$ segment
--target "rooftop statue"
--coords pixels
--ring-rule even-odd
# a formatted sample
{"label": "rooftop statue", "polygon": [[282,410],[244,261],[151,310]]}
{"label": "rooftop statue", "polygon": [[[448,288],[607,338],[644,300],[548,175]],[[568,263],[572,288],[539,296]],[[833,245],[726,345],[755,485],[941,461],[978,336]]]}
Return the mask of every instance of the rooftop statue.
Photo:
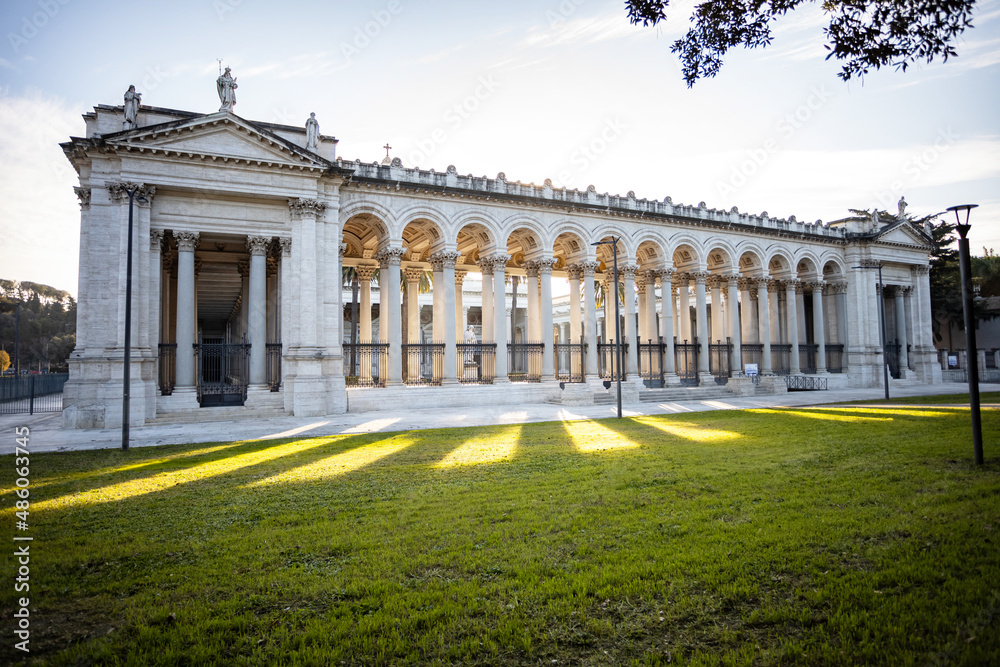
{"label": "rooftop statue", "polygon": [[217,80],[217,90],[221,103],[219,111],[225,111],[232,112],[236,101],[236,96],[235,91],[238,86],[235,78],[231,76],[231,69],[226,66],[224,74],[220,75]]}
{"label": "rooftop statue", "polygon": [[318,149],[319,132],[319,125],[315,118],[315,112],[311,112],[309,120],[308,118],[305,123],[306,133],[306,150],[315,151]]}
{"label": "rooftop statue", "polygon": [[141,93],[135,91],[135,85],[130,85],[124,96],[124,111],[125,119],[123,125],[123,130],[129,130],[137,127],[137,115],[141,101]]}

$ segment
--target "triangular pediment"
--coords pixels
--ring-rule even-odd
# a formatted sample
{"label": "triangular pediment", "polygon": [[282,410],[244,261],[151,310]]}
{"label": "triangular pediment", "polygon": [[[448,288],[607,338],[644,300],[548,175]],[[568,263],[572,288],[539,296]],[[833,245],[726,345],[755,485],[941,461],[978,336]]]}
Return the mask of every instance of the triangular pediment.
{"label": "triangular pediment", "polygon": [[887,226],[880,231],[877,236],[878,242],[885,243],[920,246],[922,247],[930,245],[929,240],[908,221],[901,221]]}
{"label": "triangular pediment", "polygon": [[110,145],[133,152],[145,152],[237,162],[259,165],[292,167],[325,170],[332,166],[328,161],[233,114],[218,113],[209,115],[136,129],[105,136],[105,141]]}

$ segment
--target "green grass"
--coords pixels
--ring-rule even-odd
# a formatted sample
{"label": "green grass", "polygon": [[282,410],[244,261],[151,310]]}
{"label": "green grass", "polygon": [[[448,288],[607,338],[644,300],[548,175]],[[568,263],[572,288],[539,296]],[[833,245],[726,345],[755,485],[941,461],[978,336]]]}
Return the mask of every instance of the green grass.
{"label": "green grass", "polygon": [[[876,664],[983,664],[1000,662],[1000,467],[996,447],[1000,411],[983,410],[987,466],[973,467],[967,409],[923,407],[877,409],[854,407],[715,412],[615,420],[440,430],[35,455],[31,457],[31,661],[60,665],[309,664]],[[13,525],[12,457],[3,457],[3,523]],[[0,649],[0,662],[20,661],[9,632]],[[14,560],[7,554],[3,572],[14,572]],[[3,609],[14,609],[8,584]]]}
{"label": "green grass", "polygon": [[[933,404],[969,405],[969,394],[967,393],[929,395],[893,398],[890,394],[890,400],[880,399],[850,402],[850,404],[869,404],[873,405],[884,404],[928,405]],[[1000,392],[982,392],[980,396],[980,403],[1000,403]]]}

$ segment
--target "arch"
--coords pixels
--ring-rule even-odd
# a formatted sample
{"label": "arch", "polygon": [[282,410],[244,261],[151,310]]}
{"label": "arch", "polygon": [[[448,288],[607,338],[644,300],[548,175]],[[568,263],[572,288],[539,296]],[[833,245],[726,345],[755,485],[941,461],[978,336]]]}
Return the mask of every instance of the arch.
{"label": "arch", "polygon": [[822,277],[824,281],[828,281],[835,280],[839,281],[845,279],[846,275],[846,267],[840,258],[832,255],[832,253],[828,253],[822,260]]}
{"label": "arch", "polygon": [[414,261],[429,261],[430,255],[441,246],[446,244],[446,240],[440,227],[434,221],[422,216],[413,218],[404,225],[400,233],[406,254],[405,258]]}
{"label": "arch", "polygon": [[768,275],[775,277],[789,277],[794,275],[794,270],[795,264],[787,248],[771,246],[768,250],[765,267]]}
{"label": "arch", "polygon": [[396,216],[390,209],[376,202],[369,200],[352,200],[341,207],[339,213],[341,229],[347,221],[357,216],[367,215],[379,219],[383,226],[380,233],[386,236],[390,235],[390,230],[395,230],[396,220]]}
{"label": "arch", "polygon": [[638,244],[636,252],[636,259],[639,265],[643,269],[657,269],[665,267],[668,261],[664,248],[664,244],[659,243],[658,241],[650,238],[647,238]]}
{"label": "arch", "polygon": [[737,263],[734,259],[736,253],[730,244],[720,240],[716,240],[706,253],[706,263],[708,271],[714,273],[730,273],[737,270]]}
{"label": "arch", "polygon": [[671,257],[673,266],[679,270],[686,271],[694,271],[699,270],[705,265],[705,254],[703,249],[698,241],[692,238],[676,239],[680,242],[673,246]]}
{"label": "arch", "polygon": [[738,264],[739,272],[746,276],[766,276],[767,274],[763,258],[764,254],[763,250],[756,244],[747,242],[740,245],[738,252]]}
{"label": "arch", "polygon": [[344,257],[357,259],[373,257],[380,247],[389,242],[393,217],[391,211],[373,202],[363,201],[352,203],[341,209],[341,238],[349,245]]}
{"label": "arch", "polygon": [[623,258],[634,258],[637,245],[631,234],[615,223],[611,222],[600,221],[599,226],[585,231],[583,238],[590,239],[589,244],[599,240],[610,240],[611,235],[619,238],[619,261]]}
{"label": "arch", "polygon": [[548,247],[550,244],[550,239],[545,225],[537,218],[533,216],[521,213],[516,213],[502,221],[496,231],[498,243],[498,245],[502,251],[504,243],[509,238],[514,231],[522,228],[531,232],[534,237],[536,242],[539,247]]}
{"label": "arch", "polygon": [[396,212],[396,221],[398,228],[398,233],[394,234],[396,238],[403,236],[403,232],[412,225],[416,225],[426,236],[431,247],[435,248],[448,242],[452,237],[450,232],[451,224],[447,217],[437,210],[421,204],[417,204]]}
{"label": "arch", "polygon": [[820,277],[819,267],[819,263],[814,253],[807,249],[803,249],[797,256],[795,266],[795,275],[798,279],[807,281]]}

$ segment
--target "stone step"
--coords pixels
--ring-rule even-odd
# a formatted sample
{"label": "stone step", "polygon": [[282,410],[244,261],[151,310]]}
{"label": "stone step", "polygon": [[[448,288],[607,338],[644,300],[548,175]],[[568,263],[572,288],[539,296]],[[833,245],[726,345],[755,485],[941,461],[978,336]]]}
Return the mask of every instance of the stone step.
{"label": "stone step", "polygon": [[290,416],[282,409],[272,408],[250,409],[240,406],[221,406],[203,408],[186,412],[159,412],[156,418],[146,421],[147,425],[187,423],[210,423],[214,422],[239,421],[250,419],[257,419],[280,418]]}

